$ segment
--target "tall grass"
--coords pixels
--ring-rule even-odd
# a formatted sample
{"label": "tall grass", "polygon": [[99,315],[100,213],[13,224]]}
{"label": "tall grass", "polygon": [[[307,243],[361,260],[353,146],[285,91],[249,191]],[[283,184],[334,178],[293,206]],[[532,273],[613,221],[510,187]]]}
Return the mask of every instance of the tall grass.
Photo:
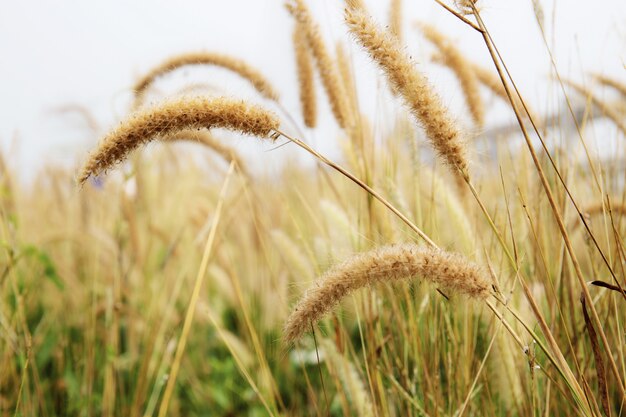
{"label": "tall grass", "polygon": [[[491,110],[491,94],[507,101],[519,125],[509,136],[490,142],[493,152],[473,152],[490,139],[444,105],[431,81],[406,53],[402,2],[389,2],[389,28],[378,24],[362,1],[345,2],[346,37],[339,40],[336,55],[327,47],[316,19],[303,0],[289,1],[299,85],[270,86],[261,73],[234,57],[212,52],[184,54],[166,60],[138,80],[134,110],[102,137],[75,180],[77,171],[47,167],[29,188],[21,185],[17,169],[5,155],[0,160],[0,235],[2,239],[0,294],[0,411],[1,415],[152,416],[175,415],[546,416],[550,415],[615,416],[626,414],[625,281],[623,147],[607,158],[593,156],[584,120],[576,120],[571,144],[580,141],[582,158],[550,137],[544,116],[521,95],[476,4],[471,1],[441,8],[441,13],[453,13],[472,35],[481,36],[491,62],[471,61],[445,37],[446,27],[421,27],[438,52],[431,63],[448,65],[459,78],[473,124],[481,126]],[[164,97],[156,104],[142,107],[145,90],[159,77],[184,65],[219,65],[241,74],[265,100],[263,106],[232,97],[203,95]],[[567,105],[579,94],[591,113],[599,113],[615,125],[617,140],[623,140],[623,82],[595,74],[589,87],[565,80],[554,68]],[[286,160],[277,176],[266,174],[229,144],[216,129],[264,138],[310,155],[319,164],[312,168]],[[396,118],[374,127],[363,112],[352,56],[362,52],[402,104],[386,103]],[[315,129],[318,116],[317,76],[342,134],[336,139],[340,157],[330,159],[300,134],[292,134],[293,114],[303,113],[294,130]],[[276,88],[300,90],[301,108],[287,110]],[[601,88],[618,94],[615,106],[601,99]],[[182,140],[198,141],[205,146],[181,147]],[[552,129],[563,135],[572,131],[557,123]],[[271,152],[257,159],[276,158]]]}

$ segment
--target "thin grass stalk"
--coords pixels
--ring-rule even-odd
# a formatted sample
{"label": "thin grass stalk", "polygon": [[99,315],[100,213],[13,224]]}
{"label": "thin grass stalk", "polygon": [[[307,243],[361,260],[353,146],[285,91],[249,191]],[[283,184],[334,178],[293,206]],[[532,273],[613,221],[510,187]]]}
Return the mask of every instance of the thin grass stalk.
{"label": "thin grass stalk", "polygon": [[[609,358],[611,368],[618,383],[619,389],[623,398],[626,398],[626,393],[618,370],[613,357],[605,334],[602,329],[602,325],[585,281],[583,277],[581,268],[574,251],[562,218],[559,212],[550,187],[548,183],[529,136],[523,123],[518,109],[514,106],[511,92],[505,79],[504,74],[499,60],[499,53],[497,53],[490,35],[482,20],[480,14],[476,8],[472,5],[477,20],[480,27],[484,30],[483,37],[486,45],[503,83],[514,109],[519,124],[524,136],[525,140],[547,196],[554,215],[571,259],[572,263],[586,300],[589,304],[595,324],[598,326],[600,335],[606,352]],[[538,131],[537,132],[545,149],[545,145]],[[590,413],[589,408],[585,411]]]}

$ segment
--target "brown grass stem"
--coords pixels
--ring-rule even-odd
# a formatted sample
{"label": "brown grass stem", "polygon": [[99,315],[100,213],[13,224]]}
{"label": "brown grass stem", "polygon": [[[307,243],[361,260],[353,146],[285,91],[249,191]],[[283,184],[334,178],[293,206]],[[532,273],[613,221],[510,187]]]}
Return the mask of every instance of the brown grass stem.
{"label": "brown grass stem", "polygon": [[[620,374],[610,349],[606,335],[590,294],[579,263],[570,240],[562,217],[542,167],[523,122],[519,110],[515,107],[512,93],[506,81],[501,62],[501,58],[491,37],[481,18],[480,14],[472,3],[473,10],[480,27],[484,29],[483,37],[486,45],[503,83],[514,109],[518,123],[519,124],[539,176],[553,213],[556,220],[574,268],[576,276],[582,289],[585,298],[592,313],[592,317],[597,327],[610,363],[612,371],[618,383],[619,389],[622,397],[625,398],[626,394]],[[567,368],[571,378],[575,379],[557,346],[551,335],[547,326],[544,332],[554,346],[557,354],[560,356],[559,361]],[[533,122],[533,125],[545,150],[545,144]],[[588,414],[592,413],[587,409]]]}
{"label": "brown grass stem", "polygon": [[396,208],[386,199],[376,191],[341,166],[335,163],[319,153],[308,145],[300,140],[277,130],[278,133],[305,150],[327,165],[339,172],[365,190],[390,210],[403,221],[403,222],[429,245],[436,248],[437,246],[425,233]]}

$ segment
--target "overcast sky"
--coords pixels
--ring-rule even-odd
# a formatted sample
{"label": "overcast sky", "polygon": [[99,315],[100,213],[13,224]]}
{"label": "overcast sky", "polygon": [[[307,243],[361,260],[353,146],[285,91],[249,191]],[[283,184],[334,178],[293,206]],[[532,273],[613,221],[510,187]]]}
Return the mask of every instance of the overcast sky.
{"label": "overcast sky", "polygon": [[[47,163],[65,163],[79,160],[97,141],[97,137],[88,134],[83,120],[75,114],[58,112],[64,106],[79,105],[89,110],[103,131],[112,126],[127,112],[131,86],[136,78],[170,55],[188,51],[205,50],[224,52],[243,58],[262,71],[281,91],[283,105],[298,116],[299,109],[291,43],[292,22],[284,9],[282,0],[123,1],[119,0],[85,1],[0,0],[0,147],[12,155],[12,163],[22,171],[31,171]],[[601,72],[626,81],[626,0],[574,0],[550,1],[538,0],[543,10],[546,30],[561,74],[583,82],[588,71]],[[550,71],[548,55],[541,39],[531,0],[479,0],[487,25],[522,91],[540,111],[556,109],[558,99],[557,90],[545,88]],[[471,58],[488,66],[489,61],[481,38],[431,0],[404,0],[404,35],[408,50],[418,64],[431,78],[446,103],[454,110],[463,111],[456,81],[446,72],[426,62],[433,50],[412,26],[416,20],[427,21],[458,41],[458,45]],[[338,0],[308,0],[328,42],[344,38],[354,60],[360,92],[366,107],[376,122],[381,99],[388,100],[389,96],[377,78],[377,71],[348,37],[341,20],[342,1]],[[236,78],[214,70],[190,74],[193,79],[219,85],[225,94],[248,97],[254,96],[249,87]],[[367,2],[377,20],[386,25],[388,1]],[[336,128],[324,104],[321,129],[315,136],[336,134]]]}

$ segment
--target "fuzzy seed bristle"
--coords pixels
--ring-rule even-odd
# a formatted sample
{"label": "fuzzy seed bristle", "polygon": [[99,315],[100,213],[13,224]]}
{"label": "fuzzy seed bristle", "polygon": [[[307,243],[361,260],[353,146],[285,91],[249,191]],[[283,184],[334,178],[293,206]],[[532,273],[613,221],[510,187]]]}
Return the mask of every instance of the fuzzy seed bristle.
{"label": "fuzzy seed bristle", "polygon": [[463,294],[474,298],[483,299],[489,295],[490,282],[485,271],[479,266],[471,262],[461,255],[429,247],[424,247],[413,244],[401,244],[381,247],[355,256],[330,269],[307,291],[297,304],[284,326],[284,340],[288,343],[297,341],[310,327],[311,323],[315,323],[336,306],[344,297],[361,288],[384,282],[390,283],[409,279],[416,275],[453,293]]}
{"label": "fuzzy seed bristle", "polygon": [[476,7],[477,0],[454,0],[454,3],[460,13],[464,15],[468,15],[473,14],[474,7]]}
{"label": "fuzzy seed bristle", "polygon": [[[351,64],[349,56],[347,55],[341,42],[337,42],[335,50],[336,50],[336,56],[337,64],[346,95],[346,99],[353,115],[357,115],[359,113],[358,106],[358,100],[353,70]],[[358,123],[354,124],[358,126]]]}
{"label": "fuzzy seed bristle", "polygon": [[319,28],[317,24],[313,19],[303,0],[289,0],[286,4],[286,8],[298,23],[299,29],[305,31],[309,46],[316,63],[324,89],[328,97],[331,107],[332,112],[339,126],[343,128],[350,126],[350,112],[345,93],[338,70],[335,65],[328,51],[324,42]]}
{"label": "fuzzy seed bristle", "polygon": [[364,11],[355,6],[354,1],[346,1],[348,6],[345,11],[345,19],[350,31],[361,45],[365,48],[373,60],[380,66],[387,76],[393,90],[401,96],[415,118],[423,127],[429,140],[436,151],[448,165],[452,167],[455,175],[463,175],[467,173],[468,165],[465,146],[462,140],[460,132],[448,114],[447,110],[442,104],[440,99],[429,84],[427,79],[415,69],[409,57],[401,51],[401,46],[394,37],[381,31]]}
{"label": "fuzzy seed bristle", "polygon": [[143,96],[148,88],[154,81],[162,76],[182,67],[193,65],[213,65],[227,69],[237,74],[250,82],[259,93],[270,100],[278,101],[279,97],[277,91],[265,77],[256,69],[241,59],[224,54],[209,52],[191,52],[169,58],[152,69],[137,82],[134,87],[135,96],[138,103],[141,103]]}
{"label": "fuzzy seed bristle", "polygon": [[315,128],[317,121],[317,111],[313,69],[310,49],[308,43],[305,31],[299,24],[294,29],[293,38],[294,50],[296,58],[296,65],[299,84],[299,92],[302,114],[306,126],[310,128]]}
{"label": "fuzzy seed bristle", "polygon": [[239,100],[223,98],[210,98],[196,97],[169,101],[153,108],[136,112],[123,122],[115,129],[105,136],[98,147],[90,157],[84,166],[79,177],[79,183],[83,183],[91,176],[98,175],[124,159],[134,149],[158,137],[164,137],[186,129],[201,129],[224,128],[255,136],[268,138],[273,131],[279,127],[279,120],[277,116],[257,105],[251,105]]}

